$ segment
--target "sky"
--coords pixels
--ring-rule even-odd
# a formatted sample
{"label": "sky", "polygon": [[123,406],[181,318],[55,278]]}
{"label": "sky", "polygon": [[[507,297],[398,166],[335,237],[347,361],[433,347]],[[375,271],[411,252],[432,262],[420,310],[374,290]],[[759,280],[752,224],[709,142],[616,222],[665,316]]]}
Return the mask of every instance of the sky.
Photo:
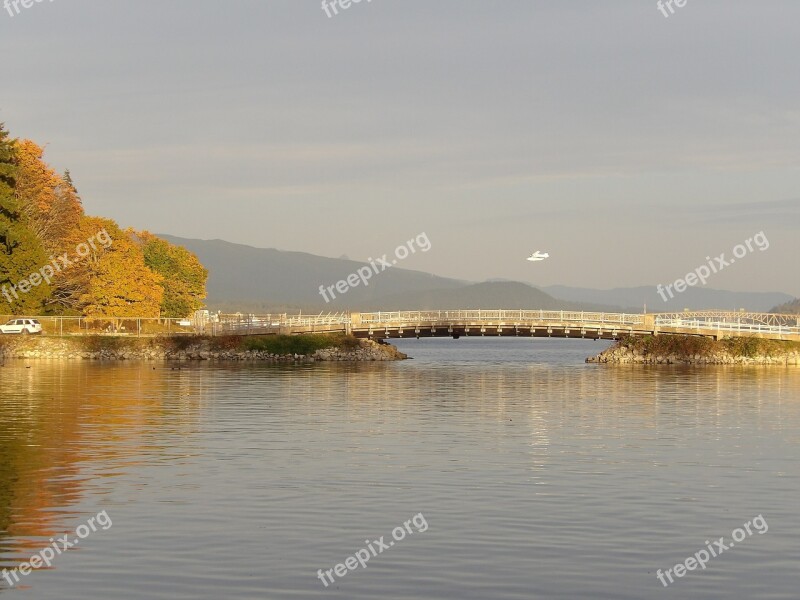
{"label": "sky", "polygon": [[[714,275],[707,286],[738,291],[780,291],[800,296],[797,265],[800,248],[800,82],[798,75],[800,4],[795,0],[689,0],[666,18],[652,0],[370,0],[326,12],[318,0],[138,0],[49,0],[0,10],[0,119],[15,136],[46,144],[46,160],[60,171],[69,168],[89,213],[114,218],[124,227],[360,260],[384,254],[425,232],[431,250],[410,255],[401,266],[467,280],[514,279],[541,286],[556,284],[602,288],[670,283],[760,233],[769,241]],[[537,249],[552,257],[532,264],[524,259]]]}

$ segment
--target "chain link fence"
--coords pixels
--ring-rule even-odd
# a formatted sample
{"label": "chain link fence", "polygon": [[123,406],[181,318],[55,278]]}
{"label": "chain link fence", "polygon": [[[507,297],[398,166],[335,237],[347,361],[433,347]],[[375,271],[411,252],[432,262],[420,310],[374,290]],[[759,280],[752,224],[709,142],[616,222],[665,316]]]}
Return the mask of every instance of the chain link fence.
{"label": "chain link fence", "polygon": [[124,335],[136,337],[148,336],[175,335],[213,335],[214,323],[183,319],[153,318],[80,317],[76,316],[36,316],[32,317],[24,316],[0,315],[0,325],[18,319],[34,319],[42,325],[42,335],[64,336],[75,335]]}

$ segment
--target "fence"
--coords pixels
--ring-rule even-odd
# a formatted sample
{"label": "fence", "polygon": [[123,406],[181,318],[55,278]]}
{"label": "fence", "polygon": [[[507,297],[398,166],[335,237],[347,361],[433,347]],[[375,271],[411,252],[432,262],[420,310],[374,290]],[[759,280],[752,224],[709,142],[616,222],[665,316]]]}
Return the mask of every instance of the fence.
{"label": "fence", "polygon": [[123,335],[136,336],[181,335],[192,335],[205,332],[208,327],[182,319],[154,318],[123,318],[101,317],[52,316],[22,317],[18,316],[0,315],[0,323],[6,323],[11,320],[24,318],[37,320],[41,323],[44,335]]}
{"label": "fence", "polygon": [[344,331],[351,320],[350,313],[344,312],[305,315],[271,314],[266,315],[224,314],[215,315],[219,322],[214,323],[212,335],[225,334],[262,334],[279,333],[282,328],[305,327]]}
{"label": "fence", "polygon": [[500,323],[521,323],[554,321],[560,323],[567,322],[618,325],[641,325],[645,321],[642,314],[629,314],[576,311],[520,310],[475,310],[406,311],[361,313],[360,320],[362,324],[406,322],[411,323]]}

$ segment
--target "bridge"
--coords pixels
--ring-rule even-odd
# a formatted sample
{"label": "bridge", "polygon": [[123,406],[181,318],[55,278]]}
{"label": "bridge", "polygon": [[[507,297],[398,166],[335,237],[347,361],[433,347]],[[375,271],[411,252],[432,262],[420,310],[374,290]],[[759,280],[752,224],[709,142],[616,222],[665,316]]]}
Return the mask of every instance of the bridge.
{"label": "bridge", "polygon": [[320,333],[349,333],[357,337],[374,339],[424,337],[511,336],[577,338],[614,340],[626,335],[693,335],[721,339],[725,337],[753,337],[777,340],[800,341],[800,315],[709,310],[642,314],[540,310],[430,310],[432,311],[352,312],[311,315],[220,315],[219,323],[214,323],[213,334],[254,335]]}

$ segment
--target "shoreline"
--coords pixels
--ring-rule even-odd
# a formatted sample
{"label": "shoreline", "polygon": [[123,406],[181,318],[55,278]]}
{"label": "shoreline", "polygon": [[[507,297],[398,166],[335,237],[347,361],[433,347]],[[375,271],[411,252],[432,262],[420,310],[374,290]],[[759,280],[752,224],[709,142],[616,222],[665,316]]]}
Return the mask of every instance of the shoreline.
{"label": "shoreline", "polygon": [[304,340],[299,336],[261,336],[257,339],[241,337],[132,338],[117,336],[76,336],[54,337],[7,336],[0,338],[0,362],[10,360],[118,361],[250,361],[282,363],[344,362],[368,362],[404,360],[409,357],[391,345],[345,336],[318,336]]}

